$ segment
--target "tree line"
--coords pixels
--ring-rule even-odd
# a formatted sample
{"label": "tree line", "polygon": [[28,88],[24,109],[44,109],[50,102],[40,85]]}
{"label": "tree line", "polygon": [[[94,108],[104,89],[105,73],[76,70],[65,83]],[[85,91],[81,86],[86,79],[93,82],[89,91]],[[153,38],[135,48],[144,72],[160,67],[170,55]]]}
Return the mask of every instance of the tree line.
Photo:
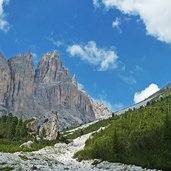
{"label": "tree line", "polygon": [[0,139],[6,138],[7,139],[18,139],[26,137],[28,134],[28,130],[26,126],[26,123],[23,121],[22,116],[20,118],[16,118],[18,117],[12,115],[12,113],[7,114],[9,115],[4,115],[0,117]]}

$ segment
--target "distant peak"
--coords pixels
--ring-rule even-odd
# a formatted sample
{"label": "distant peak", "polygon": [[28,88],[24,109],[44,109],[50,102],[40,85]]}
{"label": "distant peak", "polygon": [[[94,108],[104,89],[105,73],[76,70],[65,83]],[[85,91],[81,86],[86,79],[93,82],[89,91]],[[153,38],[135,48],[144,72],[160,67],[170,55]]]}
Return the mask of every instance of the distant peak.
{"label": "distant peak", "polygon": [[31,50],[28,50],[26,58],[27,60],[32,61],[33,56],[31,52],[29,51]]}
{"label": "distant peak", "polygon": [[72,84],[76,86],[77,88],[77,81],[75,73],[72,78]]}
{"label": "distant peak", "polygon": [[4,58],[4,56],[0,51],[0,58]]}
{"label": "distant peak", "polygon": [[32,55],[30,50],[28,50],[27,53],[28,56],[31,56]]}
{"label": "distant peak", "polygon": [[43,57],[43,58],[47,60],[53,58],[59,59],[60,58],[58,53],[55,49],[54,51],[50,51],[44,54]]}
{"label": "distant peak", "polygon": [[22,52],[18,55],[21,57],[24,57],[24,52]]}
{"label": "distant peak", "polygon": [[57,51],[55,49],[52,54],[53,57],[59,57],[59,55]]}

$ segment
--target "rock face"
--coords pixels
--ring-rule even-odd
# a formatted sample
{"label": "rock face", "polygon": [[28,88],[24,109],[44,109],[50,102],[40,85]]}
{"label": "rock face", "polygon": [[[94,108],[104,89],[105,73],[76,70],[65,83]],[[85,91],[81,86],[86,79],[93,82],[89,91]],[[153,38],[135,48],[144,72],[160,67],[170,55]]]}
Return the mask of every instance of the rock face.
{"label": "rock face", "polygon": [[77,87],[78,86],[77,83],[76,75],[74,74],[72,78],[72,84],[76,86]]}
{"label": "rock face", "polygon": [[[95,115],[95,118],[98,119],[108,119],[106,118],[112,117],[112,112],[107,106],[106,107],[104,103],[103,105],[103,102],[96,100],[89,96],[90,101],[92,106],[93,111]],[[80,91],[84,94],[88,96],[88,93],[83,89],[85,88],[79,87]]]}
{"label": "rock face", "polygon": [[70,79],[69,70],[63,67],[63,65],[57,52],[55,51],[53,52],[48,52],[47,54],[43,55],[41,60],[38,65],[36,72],[35,71],[30,51],[25,57],[23,53],[18,56],[13,57],[7,61],[0,54],[0,109],[7,110],[7,112],[11,112],[15,115],[20,117],[22,113],[24,119],[29,119],[36,116],[37,124],[39,125],[43,125],[43,127],[47,127],[43,122],[48,118],[47,126],[48,125],[51,133],[47,135],[48,138],[55,136],[52,130],[58,130],[58,126],[52,124],[56,122],[55,120],[56,114],[56,111],[59,122],[59,129],[92,121],[96,118],[95,117],[89,97],[77,88],[77,83],[75,75],[72,80]]}
{"label": "rock face", "polygon": [[34,118],[32,118],[26,122],[28,122],[26,125],[26,126],[28,130],[30,135],[37,135],[38,131],[38,125],[37,120],[34,116]]}
{"label": "rock face", "polygon": [[93,107],[93,110],[95,114],[96,119],[105,119],[111,117],[112,117],[112,111],[101,102],[99,101],[97,101],[92,98],[90,100]]}
{"label": "rock face", "polygon": [[10,75],[10,70],[6,60],[4,58],[2,54],[0,52],[0,105],[4,106],[5,104],[5,100],[7,99],[5,99],[7,91],[9,87]]}
{"label": "rock face", "polygon": [[68,70],[64,68],[57,52],[55,50],[52,54],[52,52],[48,52],[47,54],[43,55],[41,60],[38,66],[38,68],[36,72],[35,79],[35,83],[39,84],[42,83],[53,83],[62,82],[66,82],[70,81],[70,78]]}
{"label": "rock face", "polygon": [[10,82],[9,87],[7,92],[6,101],[6,105],[9,111],[16,113],[17,112],[22,112],[22,108],[27,105],[27,99],[31,96],[33,91],[34,73],[34,66],[32,60],[32,55],[29,53],[25,58],[23,53],[21,53],[20,56],[11,58],[8,62],[8,63],[10,70]]}
{"label": "rock face", "polygon": [[59,122],[57,117],[50,117],[52,118],[47,118],[41,126],[39,130],[39,134],[40,138],[42,135],[40,134],[46,134],[42,136],[44,137],[43,138],[47,140],[55,140],[58,134],[59,127],[59,123],[57,122]]}

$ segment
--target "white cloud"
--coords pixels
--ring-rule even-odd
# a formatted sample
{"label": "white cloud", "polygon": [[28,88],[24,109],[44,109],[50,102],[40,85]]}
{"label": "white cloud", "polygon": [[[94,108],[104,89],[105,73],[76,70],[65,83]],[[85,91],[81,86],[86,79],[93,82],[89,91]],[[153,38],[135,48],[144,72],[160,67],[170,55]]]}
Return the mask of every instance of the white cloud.
{"label": "white cloud", "polygon": [[100,7],[99,0],[93,0],[93,4],[95,7],[96,8]]}
{"label": "white cloud", "polygon": [[[147,33],[147,34],[151,35],[155,37],[159,40],[167,43],[171,43],[171,24],[170,20],[171,16],[171,9],[170,11],[171,5],[171,1],[169,0],[101,0],[101,1],[105,6],[107,9],[112,8],[116,8],[122,12],[122,13],[130,15],[138,15],[145,25]],[[99,4],[100,6],[100,1]]]}
{"label": "white cloud", "polygon": [[151,84],[146,88],[143,90],[139,92],[136,92],[134,96],[134,102],[137,103],[138,103],[144,100],[150,96],[158,91],[159,91],[159,87],[155,84],[153,83]]}
{"label": "white cloud", "polygon": [[139,72],[143,71],[143,68],[141,66],[137,65],[135,67],[135,71]]}
{"label": "white cloud", "polygon": [[86,61],[94,65],[98,66],[100,71],[104,71],[108,69],[113,69],[117,68],[117,61],[118,57],[116,52],[111,48],[110,49],[100,48],[97,47],[96,42],[92,41],[87,42],[89,43],[82,45],[84,44],[76,44],[72,45],[67,48],[67,52],[73,57],[79,57],[81,60]]}
{"label": "white cloud", "polygon": [[120,34],[121,32],[122,34],[122,31],[120,27],[121,23],[121,19],[117,17],[116,18],[112,23],[112,26],[113,28],[118,30]]}
{"label": "white cloud", "polygon": [[0,0],[0,30],[5,31],[3,32],[7,32],[9,29],[9,24],[6,20],[6,16],[4,12],[4,5],[7,5],[9,2],[9,0]]}
{"label": "white cloud", "polygon": [[62,41],[60,40],[56,40],[52,37],[50,36],[46,38],[47,40],[51,42],[54,46],[59,47],[64,45],[66,44]]}
{"label": "white cloud", "polygon": [[125,76],[120,74],[119,77],[119,78],[125,82],[126,83],[130,85],[133,85],[137,83],[136,79],[131,75],[129,76]]}

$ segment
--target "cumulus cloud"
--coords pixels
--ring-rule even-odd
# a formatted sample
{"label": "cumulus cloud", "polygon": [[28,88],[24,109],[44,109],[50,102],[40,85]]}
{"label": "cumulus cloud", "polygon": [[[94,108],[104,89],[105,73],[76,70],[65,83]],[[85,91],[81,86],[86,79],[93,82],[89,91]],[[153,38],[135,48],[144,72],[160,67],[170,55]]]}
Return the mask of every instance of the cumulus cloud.
{"label": "cumulus cloud", "polygon": [[169,0],[121,0],[101,0],[98,4],[103,3],[107,9],[112,8],[116,8],[122,12],[122,13],[130,15],[138,15],[145,25],[147,33],[148,34],[155,37],[159,40],[167,43],[171,43],[171,24],[170,20],[171,16],[171,9],[170,11],[171,1]]}
{"label": "cumulus cloud", "polygon": [[118,57],[116,52],[111,48],[110,49],[100,48],[97,47],[96,42],[92,41],[90,41],[86,44],[76,44],[72,45],[67,48],[67,52],[73,57],[79,57],[81,60],[86,61],[94,65],[98,66],[98,67],[100,71],[104,71],[109,69],[113,69],[117,68],[117,61]]}
{"label": "cumulus cloud", "polygon": [[6,20],[6,16],[4,12],[4,6],[8,4],[9,2],[9,0],[0,0],[0,30],[5,31],[3,32],[7,32],[9,29],[9,24]]}
{"label": "cumulus cloud", "polygon": [[159,87],[155,84],[153,83],[151,84],[146,88],[143,90],[139,92],[136,92],[134,96],[134,102],[137,103],[138,103],[144,100],[150,96],[158,91],[159,91]]}

